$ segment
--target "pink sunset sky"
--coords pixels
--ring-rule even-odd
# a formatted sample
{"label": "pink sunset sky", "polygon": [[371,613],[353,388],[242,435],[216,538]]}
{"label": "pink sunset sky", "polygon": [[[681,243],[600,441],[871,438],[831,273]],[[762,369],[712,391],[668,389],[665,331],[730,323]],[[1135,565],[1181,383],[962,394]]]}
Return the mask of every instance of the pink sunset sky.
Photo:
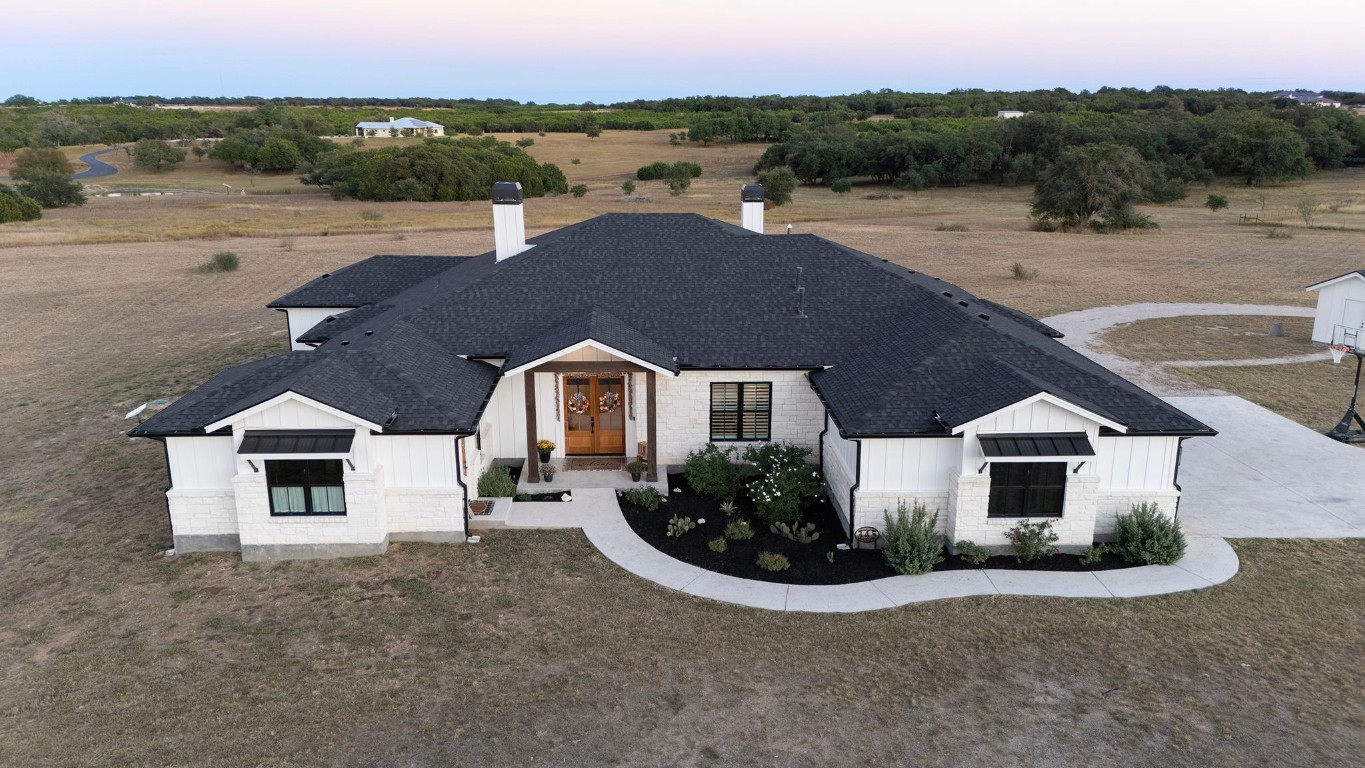
{"label": "pink sunset sky", "polygon": [[419,0],[233,0],[221,3],[171,3],[164,0],[55,0],[10,5],[0,57],[0,98],[17,92],[48,100],[99,95],[502,97],[543,102],[611,101],[697,94],[844,93],[868,90],[946,91],[955,88],[1010,90],[1063,87],[1076,90],[1105,86],[1365,90],[1365,46],[1343,33],[1365,19],[1361,0],[1320,0],[1297,7],[1254,0],[1157,0],[1124,4],[1074,0],[968,0],[956,3],[880,2],[582,0],[578,2]]}

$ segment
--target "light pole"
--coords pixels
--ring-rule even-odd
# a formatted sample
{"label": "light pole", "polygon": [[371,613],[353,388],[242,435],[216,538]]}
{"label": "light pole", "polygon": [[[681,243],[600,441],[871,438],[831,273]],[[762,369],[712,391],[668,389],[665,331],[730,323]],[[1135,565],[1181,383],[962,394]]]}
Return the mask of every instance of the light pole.
{"label": "light pole", "polygon": [[[1353,392],[1348,409],[1338,424],[1326,434],[1333,439],[1346,443],[1365,442],[1365,422],[1356,410],[1361,378],[1362,365],[1365,361],[1365,352],[1355,345],[1333,345],[1332,350],[1334,362],[1339,364],[1347,351],[1357,359],[1357,370],[1355,375]],[[1352,430],[1353,423],[1359,425],[1362,429]]]}

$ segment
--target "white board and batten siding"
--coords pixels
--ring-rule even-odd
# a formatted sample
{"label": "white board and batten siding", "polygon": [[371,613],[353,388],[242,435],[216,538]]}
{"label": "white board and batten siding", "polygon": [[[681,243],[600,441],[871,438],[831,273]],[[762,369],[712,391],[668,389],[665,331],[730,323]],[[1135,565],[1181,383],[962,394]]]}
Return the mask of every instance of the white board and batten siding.
{"label": "white board and batten siding", "polygon": [[[1358,342],[1361,346],[1365,346],[1365,278],[1351,276],[1316,290],[1318,295],[1312,335],[1312,341],[1327,344],[1333,344]],[[1353,329],[1357,332],[1352,336],[1344,338],[1347,329]]]}
{"label": "white board and batten siding", "polygon": [[236,474],[235,443],[231,435],[198,437],[170,437],[165,440],[167,456],[176,490],[232,490],[232,477]]}
{"label": "white board and batten siding", "polygon": [[338,315],[348,312],[351,308],[291,308],[286,310],[289,338],[292,351],[312,351],[315,347],[295,341],[298,337],[315,326],[329,316]]}
{"label": "white board and batten siding", "polygon": [[[960,470],[961,474],[975,474],[980,464],[987,461],[976,438],[980,434],[1085,432],[1091,444],[1096,445],[1099,427],[1098,423],[1079,414],[1044,400],[1037,400],[1031,403],[995,413],[964,431]],[[1093,474],[1095,470],[1093,462],[1087,462],[1080,474]]]}

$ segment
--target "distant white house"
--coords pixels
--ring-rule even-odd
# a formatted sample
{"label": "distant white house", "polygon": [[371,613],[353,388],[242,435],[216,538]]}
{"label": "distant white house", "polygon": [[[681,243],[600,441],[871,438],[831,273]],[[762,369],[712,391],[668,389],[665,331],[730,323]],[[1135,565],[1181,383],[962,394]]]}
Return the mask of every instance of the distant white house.
{"label": "distant white house", "polygon": [[1299,104],[1323,107],[1341,108],[1342,104],[1317,92],[1298,90],[1285,90],[1274,93],[1272,98],[1291,100]]}
{"label": "distant white house", "polygon": [[997,110],[997,119],[1011,119],[1020,118],[1029,113],[1017,110]]}
{"label": "distant white house", "polygon": [[1329,344],[1365,345],[1365,270],[1358,270],[1308,286],[1306,290],[1319,293],[1312,336],[1312,341]]}
{"label": "distant white house", "polygon": [[409,117],[404,117],[387,121],[363,121],[356,124],[354,136],[361,137],[386,138],[390,137],[439,136],[444,135],[444,125]]}

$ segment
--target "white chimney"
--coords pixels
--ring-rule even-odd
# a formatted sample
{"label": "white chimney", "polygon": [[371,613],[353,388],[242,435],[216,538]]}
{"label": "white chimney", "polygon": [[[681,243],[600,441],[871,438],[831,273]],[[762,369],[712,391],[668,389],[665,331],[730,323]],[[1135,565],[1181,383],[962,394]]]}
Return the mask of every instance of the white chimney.
{"label": "white chimney", "polygon": [[764,235],[764,211],[765,199],[763,186],[759,184],[744,184],[741,190],[742,212],[741,226],[745,229]]}
{"label": "white chimney", "polygon": [[493,184],[492,201],[494,220],[496,261],[501,261],[516,255],[528,249],[525,239],[525,230],[522,203],[522,188],[519,182],[497,182]]}

